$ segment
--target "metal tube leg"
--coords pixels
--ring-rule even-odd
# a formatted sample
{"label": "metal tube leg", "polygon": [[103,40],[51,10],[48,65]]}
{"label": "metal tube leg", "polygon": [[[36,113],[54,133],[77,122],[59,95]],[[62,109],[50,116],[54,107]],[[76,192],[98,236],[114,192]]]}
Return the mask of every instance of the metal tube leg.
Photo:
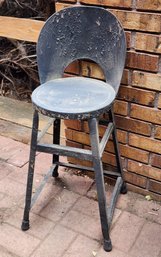
{"label": "metal tube leg", "polygon": [[122,166],[120,154],[118,142],[116,130],[116,128],[114,116],[114,114],[112,108],[109,112],[109,117],[111,121],[112,121],[114,125],[114,129],[113,130],[112,135],[114,146],[116,157],[116,159],[118,170],[120,173],[123,180],[123,184],[120,191],[122,194],[126,194],[127,192],[127,187],[125,182],[124,179]]}
{"label": "metal tube leg", "polygon": [[34,173],[35,159],[36,153],[37,139],[38,129],[39,119],[38,112],[35,110],[33,117],[33,121],[32,134],[31,140],[30,153],[28,171],[27,185],[26,192],[26,197],[24,213],[23,219],[21,227],[22,230],[25,231],[29,229],[29,216],[31,201],[32,193],[33,179]]}
{"label": "metal tube leg", "polygon": [[108,219],[106,201],[105,191],[104,180],[102,163],[99,151],[99,140],[98,127],[98,123],[97,119],[93,118],[88,121],[90,134],[91,146],[92,153],[93,157],[93,165],[95,173],[95,177],[97,190],[98,200],[100,216],[102,232],[104,240],[104,250],[106,251],[110,251],[112,250],[112,246],[111,241],[109,236],[109,232]]}
{"label": "metal tube leg", "polygon": [[[60,144],[60,123],[61,123],[60,119],[56,119],[54,122],[53,127],[53,144]],[[54,169],[52,175],[54,177],[58,177],[59,173],[58,175],[58,164]],[[54,163],[59,161],[59,156],[57,155],[53,155],[53,165]]]}

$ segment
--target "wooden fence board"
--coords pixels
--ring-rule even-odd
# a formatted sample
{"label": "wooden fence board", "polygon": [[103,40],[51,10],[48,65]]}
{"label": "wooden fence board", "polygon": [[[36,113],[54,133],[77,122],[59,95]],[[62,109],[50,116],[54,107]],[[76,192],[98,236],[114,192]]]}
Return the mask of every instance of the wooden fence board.
{"label": "wooden fence board", "polygon": [[0,37],[5,37],[20,40],[32,42],[37,42],[37,41],[39,34],[40,31],[44,24],[44,22],[31,19],[17,18],[12,17],[0,16]]}

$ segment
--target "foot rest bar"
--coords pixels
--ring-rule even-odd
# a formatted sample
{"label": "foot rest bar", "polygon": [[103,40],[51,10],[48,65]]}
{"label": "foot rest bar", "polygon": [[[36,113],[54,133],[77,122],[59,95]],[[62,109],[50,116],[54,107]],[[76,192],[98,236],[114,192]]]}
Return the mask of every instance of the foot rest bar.
{"label": "foot rest bar", "polygon": [[74,157],[79,159],[88,160],[92,161],[92,152],[90,150],[80,149],[73,147],[59,145],[53,144],[52,145],[48,144],[38,144],[36,148],[37,151],[42,152],[53,154],[64,156]]}
{"label": "foot rest bar", "polygon": [[[85,171],[94,172],[94,169],[91,167],[79,165],[72,164],[63,162],[58,162],[54,163],[57,164],[57,165],[69,168],[72,168]],[[104,175],[120,176],[120,173],[114,171],[110,171],[104,170]]]}
{"label": "foot rest bar", "polygon": [[101,141],[99,146],[100,152],[100,156],[102,157],[105,147],[107,143],[112,132],[114,127],[113,123],[110,122],[108,125],[108,126]]}
{"label": "foot rest bar", "polygon": [[115,208],[119,193],[120,193],[121,187],[123,183],[123,181],[121,177],[118,177],[114,188],[113,191],[111,198],[110,207],[109,205],[108,212],[108,218],[109,228],[111,225],[114,213]]}
{"label": "foot rest bar", "polygon": [[55,164],[53,165],[52,165],[50,169],[44,177],[44,178],[41,183],[39,187],[37,189],[31,200],[31,201],[30,210],[38,198],[46,183],[49,177],[51,177],[53,171],[56,166],[56,164]]}

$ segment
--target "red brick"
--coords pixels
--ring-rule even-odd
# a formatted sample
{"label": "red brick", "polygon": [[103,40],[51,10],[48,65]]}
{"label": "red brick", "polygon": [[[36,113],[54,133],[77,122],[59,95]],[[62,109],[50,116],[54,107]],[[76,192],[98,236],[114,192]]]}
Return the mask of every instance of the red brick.
{"label": "red brick", "polygon": [[[77,130],[67,129],[65,130],[66,134],[66,137],[67,139],[81,144],[90,145],[90,139],[88,134],[87,133],[89,132],[88,127],[86,122],[85,125],[85,129],[84,131],[86,132],[75,131]],[[126,143],[127,141],[127,133],[125,131],[117,130],[118,140],[119,142]],[[102,127],[100,127],[100,136],[102,137],[105,131],[106,130]],[[78,145],[76,146],[76,144],[74,147],[81,147],[82,149],[82,145]]]}
{"label": "red brick", "polygon": [[114,112],[115,114],[119,114],[125,116],[127,115],[128,111],[128,103],[120,100],[115,100],[114,105]]}
{"label": "red brick", "polygon": [[155,132],[154,137],[157,139],[161,139],[161,126],[156,126],[155,128]]}
{"label": "red brick", "polygon": [[66,127],[69,128],[76,130],[81,130],[83,125],[83,122],[82,121],[74,120],[65,120],[64,122]]}
{"label": "red brick", "polygon": [[147,123],[133,119],[132,119],[128,117],[117,116],[115,117],[116,123],[117,128],[123,129],[127,131],[135,132],[136,133],[145,135],[150,136],[151,132],[151,125],[148,123]]}
{"label": "red brick", "polygon": [[120,21],[125,29],[142,31],[151,32],[159,32],[161,31],[160,24],[161,17],[160,14],[149,13],[143,12],[134,12],[122,10],[112,10],[112,11],[117,17]]}
{"label": "red brick", "polygon": [[145,10],[149,10],[152,11],[152,10],[156,11],[160,11],[161,9],[161,5],[160,0],[153,0],[155,1],[149,0],[138,0],[137,3],[137,9]]}
{"label": "red brick", "polygon": [[80,68],[79,61],[75,61],[71,63],[72,64],[69,64],[68,68],[67,66],[64,72],[68,73],[77,74],[78,75],[80,71]]}
{"label": "red brick", "polygon": [[124,172],[125,180],[130,183],[138,186],[144,188],[146,188],[147,180],[148,179],[142,176],[140,176],[134,173],[128,172]]}
{"label": "red brick", "polygon": [[80,143],[68,140],[66,140],[66,145],[69,146],[78,148],[82,148],[82,144],[80,144]]}
{"label": "red brick", "polygon": [[114,166],[116,166],[116,158],[114,154],[106,152],[104,152],[103,157],[102,159],[104,163]]}
{"label": "red brick", "polygon": [[129,136],[129,144],[132,146],[146,150],[152,152],[161,154],[161,141],[150,138],[144,137],[139,135],[131,134]]}
{"label": "red brick", "polygon": [[117,129],[117,133],[118,141],[124,144],[128,143],[127,142],[127,132],[119,129]]}
{"label": "red brick", "polygon": [[90,145],[90,140],[89,135],[83,132],[71,130],[72,129],[66,129],[65,134],[66,132],[66,138],[69,140],[73,141],[87,145]]}
{"label": "red brick", "polygon": [[128,160],[128,164],[127,168],[129,172],[130,171],[147,177],[150,178],[157,179],[155,180],[161,181],[161,170],[153,167],[152,166],[143,164],[143,163],[130,160]]}
{"label": "red brick", "polygon": [[132,159],[140,161],[146,163],[148,163],[149,153],[145,151],[131,147],[127,145],[124,145],[120,144],[120,151],[122,156]]}
{"label": "red brick", "polygon": [[79,2],[92,5],[100,5],[112,7],[119,7],[130,8],[132,4],[132,1],[130,0],[123,1],[121,0],[108,0],[110,1],[105,0],[99,1],[101,0],[82,0]]}
{"label": "red brick", "polygon": [[138,87],[154,90],[159,91],[161,91],[161,78],[160,74],[155,74],[137,71],[134,71],[132,77],[132,85]]}
{"label": "red brick", "polygon": [[87,167],[92,167],[92,163],[90,161],[86,161],[78,159],[72,157],[68,157],[68,161],[73,164],[86,166]]}
{"label": "red brick", "polygon": [[142,53],[138,53],[130,51],[127,53],[126,66],[129,68],[145,70],[146,71],[157,72],[158,70],[159,57],[154,55],[146,54]]}
{"label": "red brick", "polygon": [[151,108],[137,105],[133,104],[131,104],[131,110],[130,115],[132,118],[139,119],[145,121],[151,122],[155,124],[161,124],[161,110],[157,110],[156,108]]}
{"label": "red brick", "polygon": [[[125,144],[126,142],[127,144],[127,132],[119,129],[117,129],[117,133],[118,141]],[[99,126],[99,131],[100,137],[104,137],[103,136],[105,132],[106,127],[104,126]],[[84,122],[84,126],[83,131],[89,133],[88,125],[87,122]]]}
{"label": "red brick", "polygon": [[142,33],[136,33],[136,38],[135,49],[138,50],[145,51],[153,53],[161,53],[161,36],[148,34]]}
{"label": "red brick", "polygon": [[93,78],[105,80],[104,74],[100,66],[95,63],[87,61],[81,61],[81,74],[82,76],[91,77]]}
{"label": "red brick", "polygon": [[132,44],[131,39],[131,32],[125,32],[126,38],[127,48],[130,48],[131,46],[131,42]]}
{"label": "red brick", "polygon": [[[139,149],[134,148],[127,145],[119,144],[119,147],[121,156],[132,159],[140,161],[146,163],[148,163],[149,156],[148,152],[144,151],[143,151]],[[110,153],[114,153],[114,149],[113,142],[111,141],[109,141],[106,146],[105,150]]]}
{"label": "red brick", "polygon": [[121,86],[119,90],[118,97],[120,99],[125,100],[131,102],[132,102],[149,106],[154,106],[155,94],[154,92],[144,90],[140,89],[132,88],[134,87]]}
{"label": "red brick", "polygon": [[[114,154],[113,153],[105,152],[104,151],[103,157],[102,159],[104,163],[109,165],[112,166],[116,166],[116,158]],[[86,167],[91,167],[92,165],[93,164],[89,161],[80,160],[78,159],[69,157],[68,160],[70,162],[74,164],[88,166]],[[122,165],[125,166],[125,163],[123,157],[122,160]],[[85,149],[89,149],[90,148],[86,146]],[[71,146],[71,143],[70,144]],[[144,153],[143,154],[144,156]]]}
{"label": "red brick", "polygon": [[161,109],[161,94],[159,94],[158,103],[158,108]]}
{"label": "red brick", "polygon": [[155,192],[159,194],[161,194],[161,183],[157,181],[153,180],[150,180],[149,183],[149,190]]}
{"label": "red brick", "polygon": [[121,82],[123,85],[128,85],[129,83],[130,78],[130,74],[128,73],[130,73],[128,69],[124,69],[124,70]]}
{"label": "red brick", "polygon": [[[104,74],[100,66],[93,62],[86,61],[82,61],[80,62],[81,68],[81,75],[84,76],[98,79],[105,80]],[[121,83],[124,84],[128,84],[129,76],[129,72],[126,68],[123,73],[122,79]],[[128,40],[129,42],[129,33],[127,34]]]}
{"label": "red brick", "polygon": [[157,154],[152,154],[151,157],[151,165],[156,167],[161,168],[161,155]]}

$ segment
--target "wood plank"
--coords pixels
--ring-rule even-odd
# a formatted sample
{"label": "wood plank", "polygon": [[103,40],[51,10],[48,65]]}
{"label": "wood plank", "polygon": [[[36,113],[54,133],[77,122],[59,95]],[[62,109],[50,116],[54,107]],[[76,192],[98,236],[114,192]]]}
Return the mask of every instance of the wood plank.
{"label": "wood plank", "polygon": [[0,36],[14,39],[32,42],[37,42],[40,31],[44,24],[44,22],[31,19],[17,18],[12,17],[0,16]]}

